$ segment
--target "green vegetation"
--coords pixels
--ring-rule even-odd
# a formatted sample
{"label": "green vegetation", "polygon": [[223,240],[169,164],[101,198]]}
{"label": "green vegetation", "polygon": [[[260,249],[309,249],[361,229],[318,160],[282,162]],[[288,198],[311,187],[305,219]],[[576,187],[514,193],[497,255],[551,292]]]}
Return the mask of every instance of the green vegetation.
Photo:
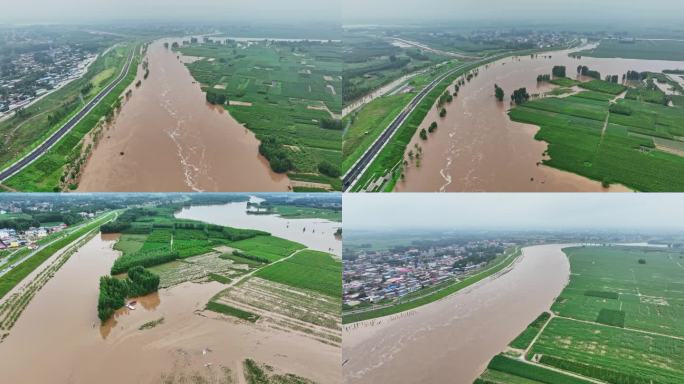
{"label": "green vegetation", "polygon": [[[572,273],[570,281],[551,309],[560,316],[586,321],[594,322],[600,319],[615,319],[617,326],[634,329],[684,337],[684,324],[681,320],[684,316],[684,292],[675,288],[676,282],[684,281],[684,271],[680,266],[682,253],[675,251],[620,247],[578,247],[563,250],[569,257]],[[640,259],[646,260],[647,264],[638,264]]]}
{"label": "green vegetation", "polygon": [[[530,379],[540,383],[553,384],[588,384],[592,382],[566,375],[549,369],[506,357],[502,355],[497,355],[490,362],[487,369],[511,374],[514,376]],[[474,383],[484,384],[489,382],[478,379]]]}
{"label": "green vegetation", "polygon": [[333,259],[332,255],[322,252],[310,250],[303,250],[286,260],[261,269],[254,276],[281,283],[298,288],[310,290],[328,295],[337,298],[341,297],[342,293],[341,280],[342,266],[341,262]]}
{"label": "green vegetation", "polygon": [[[114,88],[110,94],[101,100],[99,104],[63,137],[46,153],[21,171],[7,180],[5,184],[14,189],[24,191],[43,191],[50,192],[64,190],[74,186],[87,157],[92,149],[92,143],[84,147],[84,137],[96,128],[102,121],[111,119],[120,106],[122,93],[134,79],[136,74],[135,69],[140,59],[139,44],[130,44],[114,48],[106,57],[111,56],[106,65],[118,68],[112,76],[112,80],[117,77],[129,56],[134,55],[130,70],[122,82]],[[72,112],[68,113],[48,130],[36,130],[41,133],[39,137],[31,137],[22,151],[17,153],[13,158],[18,158],[20,154],[28,153],[29,149],[34,148],[62,125],[81,108],[82,104],[78,103],[69,107]],[[20,131],[31,131],[26,128]],[[102,88],[109,84],[102,84]]]}
{"label": "green vegetation", "polygon": [[618,327],[624,327],[625,317],[625,312],[623,311],[611,309],[602,308],[599,313],[595,322]]}
{"label": "green vegetation", "polygon": [[0,278],[0,298],[4,297],[11,290],[33,271],[41,265],[54,254],[76,240],[89,232],[94,230],[104,223],[114,218],[116,213],[108,213],[80,226],[76,229],[69,232],[57,240],[41,248],[31,257],[15,267]]}
{"label": "green vegetation", "polygon": [[494,85],[495,89],[495,96],[497,100],[497,101],[502,102],[504,98],[505,94],[502,88],[496,84]]}
{"label": "green vegetation", "polygon": [[[222,259],[231,260],[239,264],[244,264],[251,268],[257,268],[269,263],[268,259],[257,257],[258,256],[247,255],[241,252],[235,252],[230,253],[226,253],[219,256]],[[261,260],[265,260],[267,262],[259,261]]]}
{"label": "green vegetation", "polygon": [[[576,247],[563,249],[569,258],[571,270],[570,281],[552,306],[553,316],[524,357],[543,366],[520,366],[527,363],[502,356],[496,356],[480,379],[479,383],[526,383],[517,379],[529,379],[544,383],[557,383],[553,379],[529,374],[534,370],[546,366],[603,382],[615,384],[678,384],[684,376],[684,367],[679,363],[684,356],[684,327],[681,320],[684,316],[684,292],[681,288],[684,273],[679,260],[684,257],[682,250],[627,247]],[[491,369],[513,376],[511,380],[497,380]],[[511,364],[520,367],[510,369]],[[527,329],[519,338],[528,333]]]}
{"label": "green vegetation", "polygon": [[623,85],[605,81],[601,80],[592,80],[592,81],[580,83],[579,86],[585,89],[593,91],[600,92],[608,94],[617,95],[625,91],[627,87]]}
{"label": "green vegetation", "polygon": [[549,324],[531,350],[529,355],[542,354],[541,363],[604,381],[617,384],[642,383],[656,383],[669,384],[680,383],[684,373],[684,367],[679,363],[684,356],[684,340],[606,326],[579,322],[571,319],[555,318]]}
{"label": "green vegetation", "polygon": [[310,218],[325,219],[337,222],[342,222],[342,211],[338,210],[290,205],[274,205],[273,210],[275,213],[284,218],[301,219],[312,219]]}
{"label": "green vegetation", "polygon": [[576,80],[565,77],[557,77],[550,80],[550,83],[563,87],[571,87],[580,84],[580,82]]}
{"label": "green vegetation", "polygon": [[684,61],[684,42],[679,40],[629,40],[605,39],[595,48],[574,53],[577,56],[584,56],[604,58],[619,58],[634,59],[663,60]]}
{"label": "green vegetation", "polygon": [[315,384],[315,382],[293,374],[272,374],[273,368],[267,365],[260,364],[251,359],[247,359],[243,362],[244,376],[247,384]]}
{"label": "green vegetation", "polygon": [[164,322],[164,317],[159,318],[159,319],[151,321],[145,323],[139,327],[139,330],[145,330],[154,328]]}
{"label": "green vegetation", "polygon": [[254,323],[260,318],[260,316],[240,309],[223,304],[211,301],[206,304],[205,310],[208,310],[219,313],[235,317]]}
{"label": "green vegetation", "polygon": [[[119,47],[100,57],[92,64],[83,76],[46,96],[29,107],[24,108],[22,112],[0,123],[0,133],[7,138],[0,153],[0,162],[3,168],[8,166],[35,147],[57,129],[83,105],[80,99],[82,95],[84,102],[91,99],[110,82],[116,78],[125,61],[127,51],[125,47]],[[81,92],[87,87],[87,92]]]}
{"label": "green vegetation", "polygon": [[230,244],[231,247],[236,248],[247,254],[265,258],[271,262],[276,261],[291,254],[296,251],[305,248],[302,244],[276,237],[270,236],[257,236],[249,239],[235,242]]}
{"label": "green vegetation", "polygon": [[417,129],[423,121],[428,112],[442,95],[445,89],[449,88],[454,82],[465,74],[479,66],[478,64],[473,64],[465,66],[446,77],[434,88],[428,93],[398,129],[390,141],[385,146],[351,190],[353,192],[357,192],[365,189],[367,185],[391,171],[392,173],[392,181],[383,189],[391,190],[401,174],[399,167],[404,158],[404,153],[407,146],[413,137]]}
{"label": "green vegetation", "polygon": [[[582,92],[577,95],[560,98],[549,97],[530,101],[509,111],[511,120],[537,125],[541,128],[535,138],[549,143],[548,154],[551,159],[543,160],[544,164],[563,170],[572,172],[607,184],[618,183],[640,191],[684,191],[684,175],[680,171],[684,165],[684,158],[678,155],[676,138],[684,135],[684,108],[659,105],[631,100],[618,100],[612,105],[596,96],[597,92],[589,94]],[[616,84],[601,82],[590,82],[611,88]]]}
{"label": "green vegetation", "polygon": [[140,266],[136,266],[128,270],[128,274],[125,280],[119,279],[109,276],[102,276],[100,279],[100,292],[98,302],[98,316],[102,322],[110,318],[116,310],[124,306],[127,297],[131,297],[142,296],[157,291],[159,286],[160,280],[159,276],[151,272]]}
{"label": "green vegetation", "polygon": [[342,320],[343,324],[356,322],[389,315],[405,311],[425,305],[450,295],[485,278],[503,270],[513,263],[522,252],[517,248],[507,252],[502,256],[494,260],[483,270],[475,274],[457,282],[449,281],[435,290],[429,290],[426,292],[417,291],[417,298],[414,296],[410,297],[408,301],[394,303],[380,308],[348,313],[342,313]]}
{"label": "green vegetation", "polygon": [[[290,242],[269,236],[266,232],[253,230],[239,229],[208,224],[195,221],[176,219],[173,215],[176,207],[162,207],[158,208],[132,208],[127,210],[119,216],[117,220],[101,226],[102,233],[124,233],[116,244],[115,249],[122,251],[122,256],[115,261],[112,267],[111,274],[125,273],[129,268],[136,266],[150,267],[211,252],[216,247],[233,243],[242,244],[240,241],[257,237],[264,240],[263,244],[259,241],[245,244],[252,244],[252,248],[264,247],[269,251],[270,247],[291,246]],[[270,252],[276,253],[277,249]]]}
{"label": "green vegetation", "polygon": [[344,121],[350,121],[349,127],[345,132],[342,151],[342,171],[347,172],[351,167],[365,152],[383,131],[416,94],[409,92],[381,97],[366,105],[359,111],[352,114]]}
{"label": "green vegetation", "polygon": [[414,48],[403,48],[393,45],[384,39],[363,34],[355,34],[346,32],[343,41],[344,46],[343,65],[343,71],[342,98],[345,105],[370,93],[374,90],[403,76],[431,66],[443,61],[443,57],[432,53]]}
{"label": "green vegetation", "polygon": [[334,190],[341,187],[337,176],[330,176],[331,172],[322,173],[319,169],[321,163],[331,164],[338,173],[341,160],[340,148],[343,125],[338,121],[341,110],[341,77],[340,44],[335,42],[296,41],[257,41],[246,43],[229,40],[225,42],[209,41],[185,44],[177,48],[183,54],[203,58],[187,65],[192,75],[201,85],[209,101],[219,104],[230,99],[227,109],[233,117],[255,133],[260,142],[260,153],[268,159],[273,170],[280,173],[289,172],[292,180],[309,181],[309,173],[320,178]]}
{"label": "green vegetation", "polygon": [[527,328],[517,337],[510,343],[511,347],[519,349],[527,349],[549,319],[551,316],[548,312],[544,312],[536,318],[533,322],[529,324]]}

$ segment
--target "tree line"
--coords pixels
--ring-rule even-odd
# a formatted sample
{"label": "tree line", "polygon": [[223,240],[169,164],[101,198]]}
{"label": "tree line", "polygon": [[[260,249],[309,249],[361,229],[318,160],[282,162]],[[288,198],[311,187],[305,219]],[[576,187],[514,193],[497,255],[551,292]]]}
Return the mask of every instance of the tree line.
{"label": "tree line", "polygon": [[116,310],[124,306],[127,297],[141,296],[158,291],[160,280],[159,276],[145,269],[144,267],[139,266],[129,269],[127,279],[120,279],[110,276],[102,276],[100,280],[98,304],[98,317],[103,322],[110,318]]}

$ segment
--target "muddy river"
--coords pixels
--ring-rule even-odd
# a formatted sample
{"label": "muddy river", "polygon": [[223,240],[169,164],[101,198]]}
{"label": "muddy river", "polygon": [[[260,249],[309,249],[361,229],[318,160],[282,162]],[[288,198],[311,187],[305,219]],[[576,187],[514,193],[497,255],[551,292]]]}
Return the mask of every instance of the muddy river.
{"label": "muddy river", "polygon": [[[83,173],[79,186],[82,191],[287,191],[289,183],[287,176],[271,172],[268,163],[258,152],[259,143],[252,133],[234,119],[222,108],[208,105],[198,83],[194,80],[183,63],[197,58],[180,57],[170,49],[164,47],[164,42],[172,43],[183,39],[166,39],[153,42],[145,55],[149,63],[149,76],[144,80],[144,69],[139,65],[136,81],[129,87],[133,93],[126,99],[120,112],[110,126],[106,128]],[[141,80],[140,88],[134,85]]]}
{"label": "muddy river", "polygon": [[[121,309],[102,326],[97,317],[98,285],[99,277],[107,274],[119,253],[112,249],[117,236],[98,235],[78,250],[31,301],[6,339],[0,345],[0,371],[5,383],[141,383],[173,383],[188,382],[192,376],[219,383],[225,367],[230,369],[237,383],[243,383],[242,363],[247,357],[272,366],[279,372],[293,373],[321,383],[341,383],[340,349],[299,334],[274,329],[266,325],[243,323],[202,311],[206,303],[226,286],[215,282],[198,284],[184,283],[138,299],[136,310]],[[162,323],[150,329],[140,330],[142,324],[164,318]],[[185,210],[186,215],[198,215],[205,207]],[[268,231],[270,227],[251,226]],[[291,240],[303,241],[298,237]]]}
{"label": "muddy river", "polygon": [[[247,201],[222,205],[196,206],[185,208],[176,214],[177,218],[197,220],[209,223],[239,228],[258,229],[269,232],[273,235],[301,243],[312,249],[332,253],[341,257],[342,240],[335,237],[336,229],[341,227],[341,223],[320,219],[289,219],[274,215],[261,215],[247,214]],[[260,199],[252,198],[254,202]]]}
{"label": "muddy river", "polygon": [[[605,191],[600,183],[577,175],[537,164],[542,160],[548,144],[533,139],[539,127],[513,122],[508,117],[510,95],[516,88],[525,87],[531,95],[550,91],[555,85],[535,82],[538,74],[550,74],[554,65],[566,65],[568,77],[575,78],[577,65],[585,65],[600,72],[602,76],[615,74],[621,76],[629,70],[652,71],[684,67],[684,62],[627,59],[571,58],[567,54],[580,49],[543,53],[534,58],[527,56],[505,58],[481,67],[478,75],[460,89],[459,94],[446,108],[448,112],[446,118],[439,118],[437,108],[431,109],[407,148],[406,160],[410,149],[416,152],[414,144],[421,146],[423,151],[420,168],[413,162],[405,172],[405,180],[397,182],[396,191],[432,192],[467,191],[494,191],[498,192],[515,191]],[[438,122],[439,127],[425,142],[417,136],[422,128],[427,129],[432,120]],[[506,92],[504,102],[497,102],[494,95],[494,84],[498,84]],[[613,186],[608,190],[623,191],[628,190],[621,186]]]}
{"label": "muddy river", "polygon": [[505,349],[508,343],[542,312],[548,310],[569,280],[569,262],[561,251],[562,245],[542,245],[523,248],[523,255],[504,273],[488,278],[444,299],[407,312],[345,326],[343,337],[343,373],[346,383],[441,383],[470,384],[485,368],[491,358]]}

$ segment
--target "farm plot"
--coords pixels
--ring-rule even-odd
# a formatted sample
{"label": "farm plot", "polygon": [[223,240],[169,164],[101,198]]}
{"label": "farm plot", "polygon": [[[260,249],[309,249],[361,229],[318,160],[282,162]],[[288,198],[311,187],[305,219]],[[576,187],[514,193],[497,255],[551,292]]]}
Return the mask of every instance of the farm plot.
{"label": "farm plot", "polygon": [[249,255],[265,258],[272,262],[278,260],[291,254],[295,251],[305,248],[304,245],[281,238],[270,236],[259,236],[231,243],[230,246],[243,252]]}
{"label": "farm plot", "polygon": [[620,326],[670,335],[684,337],[684,289],[679,289],[678,284],[684,282],[684,269],[677,264],[684,264],[683,254],[664,250],[656,250],[644,248],[638,249],[623,247],[586,247],[565,249],[570,261],[572,273],[569,283],[551,308],[558,315],[571,318]]}
{"label": "farm plot", "polygon": [[204,58],[187,65],[192,75],[207,92],[225,95],[229,101],[226,107],[232,116],[253,132],[262,143],[259,151],[269,160],[274,172],[289,172],[292,179],[307,181],[310,175],[324,178],[334,189],[338,186],[337,176],[327,170],[325,174],[319,170],[321,164],[325,163],[339,170],[341,159],[342,127],[337,121],[341,112],[342,66],[339,50],[339,43],[306,41],[296,42],[256,41],[247,43],[230,41],[223,42],[216,41],[183,45],[179,50],[182,54]]}
{"label": "farm plot", "polygon": [[290,258],[280,263],[275,264],[262,269],[257,272],[256,276],[298,288],[309,290],[337,298],[340,298],[342,294],[341,279],[341,262],[335,260],[330,254],[322,252],[309,250],[305,250],[296,254]]}
{"label": "farm plot", "polygon": [[530,101],[511,110],[508,115],[514,121],[536,125],[541,128],[534,138],[548,143],[548,158],[542,161],[545,165],[571,172],[599,181],[606,185],[618,183],[640,191],[684,191],[684,158],[675,151],[656,146],[653,139],[660,138],[675,142],[684,136],[684,108],[667,106],[621,98],[612,104],[608,101],[612,95],[595,91],[585,91],[568,97],[560,98],[549,97]]}
{"label": "farm plot", "polygon": [[160,276],[160,287],[165,288],[189,281],[196,282],[203,282],[211,280],[227,283],[249,271],[249,266],[237,263],[235,261],[223,259],[220,252],[211,252],[206,254],[187,258],[179,261],[175,261],[149,268],[150,271]]}
{"label": "farm plot", "polygon": [[340,316],[341,304],[340,299],[308,290],[302,289],[256,277],[254,277],[223,292],[213,299],[214,302],[257,315],[271,326],[304,334],[325,343],[338,345],[341,341],[341,331]]}
{"label": "farm plot", "polygon": [[[678,250],[613,246],[609,247],[571,247],[563,250],[569,258],[571,270],[570,281],[553,305],[551,318],[525,357],[527,362],[496,356],[476,383],[527,383],[527,379],[545,383],[558,383],[546,375],[529,375],[538,368],[546,370],[545,366],[613,384],[674,384],[684,381],[684,367],[680,363],[684,355],[684,267],[684,252]],[[538,319],[510,344],[520,349],[527,346],[534,339],[532,328],[540,328]],[[532,370],[530,363],[538,364]]]}
{"label": "farm plot", "polygon": [[670,384],[681,383],[684,376],[684,366],[680,363],[684,357],[684,340],[632,331],[614,327],[585,323],[569,319],[553,318],[529,353],[544,364],[615,384],[630,383],[653,383]]}

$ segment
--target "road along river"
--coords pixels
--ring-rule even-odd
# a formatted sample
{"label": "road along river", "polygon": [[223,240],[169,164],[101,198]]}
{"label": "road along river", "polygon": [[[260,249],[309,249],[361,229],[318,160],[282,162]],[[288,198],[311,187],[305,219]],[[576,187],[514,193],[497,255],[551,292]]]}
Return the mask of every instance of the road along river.
{"label": "road along river", "polygon": [[[568,77],[575,78],[577,65],[585,65],[594,70],[598,70],[603,76],[616,74],[620,77],[629,70],[652,71],[684,67],[684,62],[627,59],[571,58],[567,54],[587,47],[543,53],[533,58],[528,55],[505,58],[481,67],[478,75],[462,87],[452,103],[446,105],[447,115],[444,119],[438,116],[439,111],[433,107],[417,130],[406,150],[404,158],[408,159],[408,151],[416,152],[415,143],[423,148],[419,168],[413,161],[405,171],[405,180],[397,183],[395,191],[422,192],[488,191],[493,192],[520,191],[605,191],[600,183],[578,175],[537,164],[542,161],[547,144],[533,139],[539,127],[511,121],[508,116],[510,94],[516,89],[525,87],[531,95],[547,92],[557,86],[545,83],[537,84],[536,77],[540,74],[550,74],[554,65],[566,65]],[[432,121],[438,122],[438,129],[425,141],[419,138],[420,130],[429,126]],[[505,89],[505,98],[503,102],[497,102],[494,95],[494,83]],[[611,186],[610,191],[625,191],[624,186]],[[448,90],[454,91],[453,84]]]}
{"label": "road along river", "polygon": [[[182,39],[161,39],[150,44],[145,58],[149,63],[149,76],[144,78],[145,71],[140,65],[137,77],[131,86],[132,94],[124,101],[122,109],[113,122],[103,133],[84,170],[79,185],[80,191],[287,191],[289,183],[287,176],[273,173],[265,159],[258,152],[258,141],[251,132],[233,118],[222,108],[209,105],[199,85],[190,74],[184,63],[196,59],[182,56],[164,47],[164,43],[182,42]],[[140,80],[141,86],[135,85]]]}
{"label": "road along river", "polygon": [[385,317],[347,325],[343,328],[343,375],[346,383],[441,383],[470,384],[485,368],[491,358],[500,352],[542,312],[548,310],[569,280],[569,262],[561,249],[568,245],[540,245],[523,248],[521,257],[509,268],[501,273],[483,280],[448,297],[413,310]]}
{"label": "road along river", "polygon": [[[108,273],[119,252],[112,249],[117,236],[99,234],[77,251],[31,301],[4,342],[0,343],[0,369],[4,382],[20,384],[27,383],[172,383],[189,382],[192,377],[219,383],[225,374],[224,368],[230,369],[236,383],[242,383],[242,362],[247,358],[273,366],[277,371],[296,374],[321,383],[341,383],[340,362],[340,349],[299,334],[272,328],[266,325],[246,323],[201,312],[205,304],[226,286],[219,283],[184,283],[138,299],[137,310],[120,309],[114,317],[101,326],[97,317],[98,285],[99,277]],[[164,322],[150,329],[140,330],[141,325],[164,317]],[[193,208],[185,209],[186,215],[195,215]]]}

